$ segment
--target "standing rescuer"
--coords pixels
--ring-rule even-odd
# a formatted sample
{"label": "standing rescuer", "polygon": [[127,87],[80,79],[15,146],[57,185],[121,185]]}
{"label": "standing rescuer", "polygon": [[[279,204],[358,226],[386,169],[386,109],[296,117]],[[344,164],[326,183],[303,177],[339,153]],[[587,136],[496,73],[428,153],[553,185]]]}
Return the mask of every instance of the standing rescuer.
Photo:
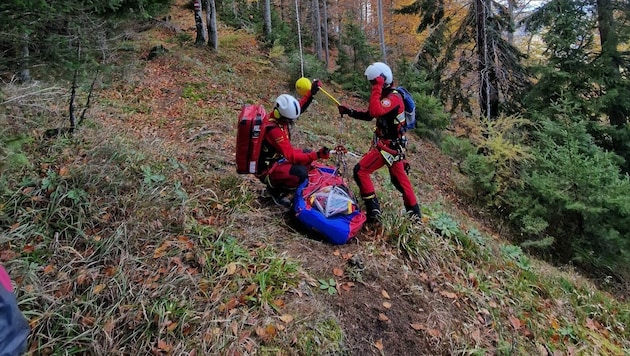
{"label": "standing rescuer", "polygon": [[274,108],[269,114],[270,124],[264,135],[259,161],[261,173],[256,176],[266,185],[267,192],[276,204],[288,209],[291,203],[286,194],[297,187],[308,178],[308,166],[316,159],[328,159],[331,151],[326,147],[322,147],[317,151],[305,150],[293,147],[290,140],[290,127],[308,107],[312,101],[314,95],[319,88],[319,82],[315,81],[300,101],[288,94],[282,94],[276,98]]}
{"label": "standing rescuer", "polygon": [[420,207],[407,174],[409,166],[405,159],[405,151],[407,142],[405,134],[406,129],[405,124],[404,104],[402,97],[393,87],[393,75],[389,66],[381,62],[376,62],[367,67],[365,75],[372,86],[367,111],[358,111],[342,105],[338,105],[339,113],[359,120],[370,121],[376,118],[376,124],[371,148],[360,160],[354,168],[353,175],[365,204],[367,219],[368,223],[380,222],[381,211],[380,206],[371,177],[372,173],[384,166],[387,165],[392,183],[402,194],[404,204],[407,214],[413,219],[421,219]]}

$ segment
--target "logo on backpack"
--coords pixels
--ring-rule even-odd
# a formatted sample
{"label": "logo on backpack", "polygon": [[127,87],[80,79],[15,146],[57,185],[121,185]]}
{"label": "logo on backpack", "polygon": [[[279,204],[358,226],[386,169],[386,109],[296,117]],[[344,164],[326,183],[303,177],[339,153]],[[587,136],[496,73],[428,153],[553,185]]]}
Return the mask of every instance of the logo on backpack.
{"label": "logo on backpack", "polygon": [[416,127],[416,115],[415,111],[416,109],[416,105],[414,100],[410,92],[402,86],[395,87],[395,89],[402,97],[404,104],[406,127],[408,129],[412,129]]}

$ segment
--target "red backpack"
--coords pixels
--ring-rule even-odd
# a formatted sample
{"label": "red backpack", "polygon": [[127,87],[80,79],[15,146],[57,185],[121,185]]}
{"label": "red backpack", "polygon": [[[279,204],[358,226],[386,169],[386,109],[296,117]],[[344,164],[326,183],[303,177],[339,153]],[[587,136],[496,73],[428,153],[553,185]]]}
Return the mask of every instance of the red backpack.
{"label": "red backpack", "polygon": [[265,130],[269,123],[264,107],[260,105],[245,104],[242,108],[238,119],[236,141],[236,159],[237,173],[242,174],[258,174],[258,163]]}

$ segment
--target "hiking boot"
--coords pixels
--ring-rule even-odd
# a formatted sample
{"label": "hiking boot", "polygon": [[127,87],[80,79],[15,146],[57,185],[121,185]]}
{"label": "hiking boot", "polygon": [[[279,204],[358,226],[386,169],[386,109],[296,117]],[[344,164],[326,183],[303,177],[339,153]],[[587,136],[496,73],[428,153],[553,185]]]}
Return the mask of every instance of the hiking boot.
{"label": "hiking boot", "polygon": [[266,196],[272,199],[275,204],[281,207],[286,211],[288,211],[291,207],[291,200],[287,197],[285,193],[281,192],[280,190],[276,188],[272,188],[268,186],[265,192],[265,196]]}
{"label": "hiking boot", "polygon": [[381,224],[381,213],[379,201],[376,197],[372,197],[374,198],[364,199],[366,210],[366,223],[371,224]]}
{"label": "hiking boot", "polygon": [[406,207],[406,212],[408,216],[411,221],[420,224],[422,224],[422,215],[418,204],[415,205],[411,207]]}

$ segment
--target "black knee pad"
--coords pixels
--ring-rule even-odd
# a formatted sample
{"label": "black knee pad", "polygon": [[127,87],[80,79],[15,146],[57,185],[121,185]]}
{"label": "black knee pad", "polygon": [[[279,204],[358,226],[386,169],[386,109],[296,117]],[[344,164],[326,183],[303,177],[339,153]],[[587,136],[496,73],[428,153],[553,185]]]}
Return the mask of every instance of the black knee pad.
{"label": "black knee pad", "polygon": [[308,170],[306,166],[298,165],[292,165],[289,171],[290,174],[297,177],[300,183],[304,182],[308,177]]}

